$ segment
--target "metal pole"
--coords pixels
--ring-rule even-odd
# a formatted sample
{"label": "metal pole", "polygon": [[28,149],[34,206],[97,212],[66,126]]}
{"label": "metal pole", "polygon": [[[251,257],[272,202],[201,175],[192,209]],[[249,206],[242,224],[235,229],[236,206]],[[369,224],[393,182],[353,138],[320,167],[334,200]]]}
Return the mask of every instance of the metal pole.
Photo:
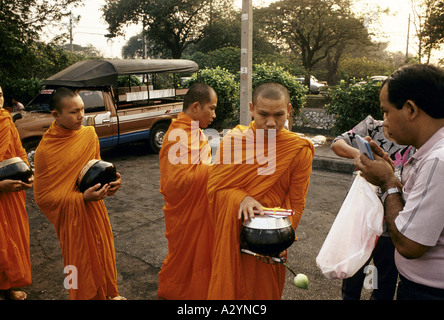
{"label": "metal pole", "polygon": [[70,52],[73,53],[73,25],[72,12],[70,15],[69,21],[69,25],[70,41]]}
{"label": "metal pole", "polygon": [[409,12],[408,22],[407,37],[406,50],[405,59],[405,63],[408,63],[408,57],[409,41],[410,25],[410,14]]}
{"label": "metal pole", "polygon": [[142,30],[142,37],[143,55],[143,59],[147,59],[147,45],[146,28],[146,17],[145,13],[143,17]]}
{"label": "metal pole", "polygon": [[240,124],[244,125],[248,125],[251,120],[249,109],[249,103],[252,98],[252,36],[253,32],[252,15],[252,0],[242,0],[241,30],[241,61],[240,84]]}

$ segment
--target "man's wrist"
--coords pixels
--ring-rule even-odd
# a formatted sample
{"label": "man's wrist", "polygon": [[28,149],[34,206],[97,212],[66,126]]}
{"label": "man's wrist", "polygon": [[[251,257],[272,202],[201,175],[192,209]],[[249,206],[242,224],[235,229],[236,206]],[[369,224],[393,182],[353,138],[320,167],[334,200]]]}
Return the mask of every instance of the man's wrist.
{"label": "man's wrist", "polygon": [[396,194],[394,193],[402,194],[402,190],[401,189],[397,187],[393,187],[386,190],[380,198],[383,205],[385,204],[385,201],[388,195],[389,196],[391,194]]}
{"label": "man's wrist", "polygon": [[381,192],[383,194],[388,190],[394,188],[398,188],[402,190],[402,185],[399,180],[398,181],[394,175],[393,178],[388,180],[380,186]]}

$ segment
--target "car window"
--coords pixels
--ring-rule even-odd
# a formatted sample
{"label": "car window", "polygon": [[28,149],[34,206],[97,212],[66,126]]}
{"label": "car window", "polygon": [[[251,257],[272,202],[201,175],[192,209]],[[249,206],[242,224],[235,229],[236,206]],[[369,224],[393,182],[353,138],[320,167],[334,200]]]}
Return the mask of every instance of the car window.
{"label": "car window", "polygon": [[83,90],[79,92],[79,94],[82,99],[84,103],[85,113],[88,113],[105,111],[105,107],[104,102],[103,95],[102,91],[98,90],[91,91],[87,90]]}
{"label": "car window", "polygon": [[119,88],[119,109],[136,107],[151,104],[157,104],[173,102],[176,100],[176,91],[174,88],[160,89],[153,89],[152,86],[138,86],[129,88],[127,87],[123,87]]}
{"label": "car window", "polygon": [[150,75],[148,81],[142,81],[144,78],[140,78],[138,82],[134,84],[135,81],[133,77],[133,83],[130,87],[128,81],[124,82],[122,77],[118,88],[115,93],[118,97],[118,109],[122,110],[125,109],[150,105],[154,105],[170,103],[183,99],[181,96],[180,92],[176,91],[177,84],[180,80],[179,78],[175,79],[173,74],[166,73],[164,74],[158,74]]}

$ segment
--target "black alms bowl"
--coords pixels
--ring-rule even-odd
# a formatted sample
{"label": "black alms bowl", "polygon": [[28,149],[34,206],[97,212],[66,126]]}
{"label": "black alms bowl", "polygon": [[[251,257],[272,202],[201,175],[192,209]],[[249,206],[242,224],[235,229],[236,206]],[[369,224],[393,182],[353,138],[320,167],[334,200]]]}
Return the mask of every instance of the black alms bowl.
{"label": "black alms bowl", "polygon": [[116,167],[112,163],[97,159],[93,159],[87,163],[81,171],[78,178],[77,185],[81,192],[85,191],[89,188],[99,183],[103,186],[103,185],[111,182],[117,179]]}
{"label": "black alms bowl", "polygon": [[295,232],[288,217],[283,217],[261,216],[257,215],[253,218],[244,222],[240,237],[240,241],[241,247],[256,253],[268,256],[276,257],[280,253],[292,245],[295,239]]}
{"label": "black alms bowl", "polygon": [[28,165],[28,164],[18,157],[14,157],[0,162],[0,180],[20,180],[23,182],[28,183],[30,178],[33,174],[32,169]]}

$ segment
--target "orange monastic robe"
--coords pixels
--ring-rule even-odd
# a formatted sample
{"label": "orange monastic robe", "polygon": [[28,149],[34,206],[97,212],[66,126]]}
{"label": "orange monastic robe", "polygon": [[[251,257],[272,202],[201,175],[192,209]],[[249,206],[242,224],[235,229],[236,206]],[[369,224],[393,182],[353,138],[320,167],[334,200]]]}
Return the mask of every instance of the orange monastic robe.
{"label": "orange monastic robe", "polygon": [[[30,242],[28,217],[26,210],[26,196],[24,190],[19,192],[0,192],[0,290],[22,287],[31,284]],[[0,108],[0,162],[15,157],[19,157],[28,163],[26,153],[22,146],[18,133],[9,113],[6,109]]]}
{"label": "orange monastic robe", "polygon": [[[260,202],[264,207],[278,207],[295,210],[295,214],[292,218],[292,226],[296,229],[305,206],[305,199],[308,187],[314,152],[314,147],[309,140],[298,137],[295,133],[282,129],[275,137],[275,143],[261,136],[264,142],[260,144],[254,121],[248,126],[239,126],[227,133],[221,143],[216,156],[216,163],[210,175],[208,186],[208,195],[211,216],[215,230],[212,273],[208,295],[208,299],[280,299],[284,288],[285,280],[285,267],[279,264],[275,265],[266,264],[247,254],[241,254],[239,240],[242,223],[238,218],[239,203],[248,195]],[[242,139],[242,144],[236,144],[236,139]],[[267,163],[262,156],[269,157]],[[231,154],[231,163],[228,156],[222,156]],[[252,139],[256,143],[251,145]],[[257,150],[263,150],[262,154]]]}
{"label": "orange monastic robe", "polygon": [[[75,289],[74,280],[65,281],[65,288],[68,282],[69,295],[71,300],[103,299],[118,296],[114,241],[111,227],[106,208],[103,201],[84,202],[83,195],[76,186],[76,181],[80,171],[89,160],[100,159],[100,151],[98,139],[94,127],[87,126],[77,130],[66,130],[53,123],[43,137],[36,151],[35,158],[35,176],[34,189],[35,201],[45,215],[54,226],[60,243],[66,273],[73,277],[77,276],[78,289]],[[76,270],[76,274],[72,274],[72,270]]]}
{"label": "orange monastic robe", "polygon": [[213,232],[208,214],[208,203],[206,191],[207,181],[211,166],[211,149],[205,136],[198,126],[189,116],[182,112],[172,123],[163,140],[162,148],[159,155],[161,176],[160,191],[164,195],[165,204],[163,208],[165,217],[165,236],[168,240],[168,253],[164,261],[159,275],[158,292],[159,297],[172,300],[185,300],[206,299],[211,269],[211,259]]}

